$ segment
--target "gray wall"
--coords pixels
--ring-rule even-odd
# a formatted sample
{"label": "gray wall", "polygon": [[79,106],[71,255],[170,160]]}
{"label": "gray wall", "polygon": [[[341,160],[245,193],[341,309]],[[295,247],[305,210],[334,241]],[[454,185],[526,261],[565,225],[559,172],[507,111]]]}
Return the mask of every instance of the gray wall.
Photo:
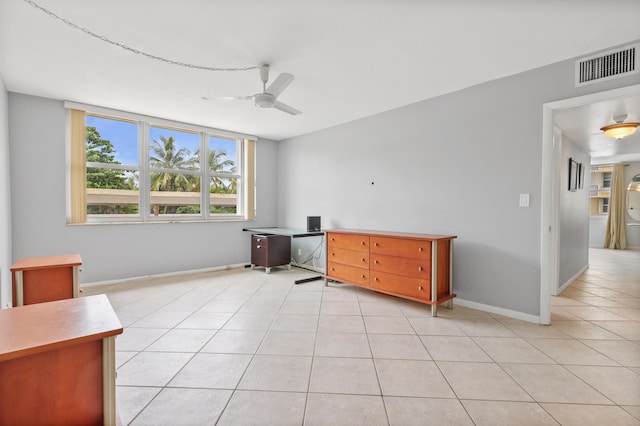
{"label": "gray wall", "polygon": [[81,283],[88,283],[244,263],[250,260],[250,236],[242,231],[242,227],[271,225],[276,222],[277,174],[277,145],[274,141],[258,140],[256,156],[256,174],[258,219],[254,222],[237,221],[228,222],[116,225],[66,225],[66,165],[65,110],[61,101],[9,93],[9,136],[11,152],[11,206],[13,217],[13,261],[23,257],[79,253],[83,260]]}
{"label": "gray wall", "polygon": [[[308,214],[322,215],[323,226],[449,234],[456,234],[454,261],[454,290],[461,299],[538,317],[540,309],[540,247],[542,164],[542,107],[545,103],[639,83],[640,78],[636,75],[578,88],[574,87],[574,60],[570,60],[476,86],[325,130],[279,142],[279,225],[302,227]],[[525,209],[518,206],[519,193],[531,193],[531,206]]]}
{"label": "gray wall", "polygon": [[[588,267],[589,229],[589,191],[590,169],[590,156],[577,148],[570,140],[563,138],[561,144],[561,164],[559,200],[559,245],[558,256],[559,288],[569,284],[582,272]],[[574,192],[568,190],[569,169],[568,164],[570,158],[585,166],[584,181],[582,189],[578,189]]]}
{"label": "gray wall", "polygon": [[10,268],[12,264],[11,251],[11,205],[10,182],[9,142],[8,125],[8,96],[2,79],[0,75],[0,308],[9,307],[11,298],[11,279]]}

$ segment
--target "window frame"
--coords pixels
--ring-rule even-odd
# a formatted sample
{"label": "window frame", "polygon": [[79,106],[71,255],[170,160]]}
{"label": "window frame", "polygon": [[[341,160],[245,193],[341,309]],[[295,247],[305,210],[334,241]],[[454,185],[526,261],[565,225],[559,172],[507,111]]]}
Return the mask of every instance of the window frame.
{"label": "window frame", "polygon": [[[69,170],[68,186],[69,196],[67,222],[71,224],[154,223],[240,221],[255,219],[255,143],[258,137],[203,126],[71,102],[65,102],[69,127],[68,138],[71,158]],[[113,215],[102,217],[87,214],[86,189],[86,172],[88,167],[124,170],[138,173],[138,215],[124,214],[120,217]],[[133,165],[93,162],[86,162],[86,116],[137,123],[137,135],[138,165]],[[182,214],[166,214],[155,216],[151,210],[151,184],[150,180],[152,172],[163,172],[198,176],[200,180],[200,213]],[[149,162],[151,141],[150,127],[158,127],[170,130],[191,133],[199,135],[200,164],[198,170],[160,168],[151,166]],[[216,177],[236,180],[236,213],[211,213],[211,202],[210,181]],[[210,171],[209,158],[210,137],[234,140],[236,145],[235,173]],[[73,113],[77,113],[75,120],[83,120],[82,133],[79,124],[73,122]],[[84,214],[74,213],[74,209],[80,209],[83,203]],[[82,143],[72,138],[78,138],[81,132],[83,137]],[[77,176],[81,169],[85,176]],[[78,165],[79,161],[83,162],[82,166]],[[82,153],[77,152],[82,147]]]}

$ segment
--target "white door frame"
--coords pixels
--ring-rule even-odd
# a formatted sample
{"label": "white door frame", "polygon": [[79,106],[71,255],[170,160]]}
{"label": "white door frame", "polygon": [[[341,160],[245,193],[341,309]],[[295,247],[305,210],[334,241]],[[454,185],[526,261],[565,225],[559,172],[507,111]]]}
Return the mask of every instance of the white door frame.
{"label": "white door frame", "polygon": [[559,183],[561,169],[560,160],[561,130],[554,126],[553,121],[554,111],[572,108],[632,95],[640,95],[640,84],[620,88],[543,104],[542,155],[541,221],[540,269],[540,324],[551,324],[551,294],[559,289],[558,261],[559,257],[559,206],[558,202],[560,187]]}

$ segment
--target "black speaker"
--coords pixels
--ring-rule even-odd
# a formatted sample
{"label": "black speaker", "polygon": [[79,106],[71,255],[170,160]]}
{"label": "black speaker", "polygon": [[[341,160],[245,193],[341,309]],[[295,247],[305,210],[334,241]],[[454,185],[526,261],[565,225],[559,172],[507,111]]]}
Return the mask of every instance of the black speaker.
{"label": "black speaker", "polygon": [[319,216],[307,216],[307,232],[317,232],[321,230],[321,217]]}

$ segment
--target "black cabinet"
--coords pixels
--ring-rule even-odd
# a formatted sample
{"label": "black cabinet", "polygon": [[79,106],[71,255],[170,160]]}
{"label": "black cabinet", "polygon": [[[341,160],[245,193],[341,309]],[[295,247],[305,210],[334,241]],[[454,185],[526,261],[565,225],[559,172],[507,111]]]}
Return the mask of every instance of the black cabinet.
{"label": "black cabinet", "polygon": [[256,266],[265,267],[266,273],[270,273],[271,267],[287,265],[290,269],[291,253],[291,237],[282,235],[258,234],[251,235],[251,264],[252,270]]}

